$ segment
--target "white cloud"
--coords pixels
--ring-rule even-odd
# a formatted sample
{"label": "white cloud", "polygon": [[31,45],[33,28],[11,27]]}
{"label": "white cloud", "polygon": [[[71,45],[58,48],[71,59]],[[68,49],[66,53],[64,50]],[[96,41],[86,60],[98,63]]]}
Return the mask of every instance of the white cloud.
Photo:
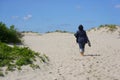
{"label": "white cloud", "polygon": [[115,8],[120,8],[120,4],[116,5],[115,4]]}
{"label": "white cloud", "polygon": [[18,19],[20,17],[18,16],[12,16],[12,19]]}
{"label": "white cloud", "polygon": [[28,20],[32,18],[32,16],[33,15],[29,14],[28,15],[23,17],[24,20]]}

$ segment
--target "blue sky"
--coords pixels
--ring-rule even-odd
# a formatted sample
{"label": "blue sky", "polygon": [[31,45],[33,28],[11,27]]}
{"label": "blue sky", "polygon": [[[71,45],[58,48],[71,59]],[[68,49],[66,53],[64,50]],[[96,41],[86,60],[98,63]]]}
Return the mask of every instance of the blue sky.
{"label": "blue sky", "polygon": [[13,25],[20,31],[27,31],[44,32],[58,30],[64,30],[74,32],[77,30],[79,24],[83,24],[85,30],[89,29],[93,27],[96,27],[102,24],[113,24],[120,25],[120,0],[0,0],[0,20],[8,26]]}

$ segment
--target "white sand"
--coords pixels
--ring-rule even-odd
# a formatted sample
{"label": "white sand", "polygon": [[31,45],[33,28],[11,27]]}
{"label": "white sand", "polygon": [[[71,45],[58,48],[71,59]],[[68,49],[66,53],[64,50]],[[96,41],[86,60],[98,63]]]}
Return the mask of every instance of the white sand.
{"label": "white sand", "polygon": [[50,60],[49,64],[39,64],[41,65],[41,69],[33,70],[31,68],[27,67],[23,68],[23,70],[21,71],[9,72],[4,78],[0,77],[0,80],[120,80],[120,37],[118,31],[120,31],[120,29],[117,31],[113,33],[107,32],[103,30],[99,30],[95,31],[93,30],[89,32],[88,31],[88,36],[91,42],[92,46],[93,47],[88,47],[88,45],[86,45],[86,49],[85,54],[87,56],[81,56],[79,50],[78,44],[75,42],[75,38],[73,34],[67,33],[50,33],[42,35],[38,35],[34,33],[25,34],[24,39],[23,37],[26,46],[28,46],[32,49],[38,52],[44,53],[49,56]]}

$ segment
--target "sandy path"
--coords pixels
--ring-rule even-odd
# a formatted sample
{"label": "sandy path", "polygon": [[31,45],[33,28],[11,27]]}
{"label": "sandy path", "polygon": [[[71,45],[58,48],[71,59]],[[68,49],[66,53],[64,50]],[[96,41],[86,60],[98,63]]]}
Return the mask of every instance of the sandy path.
{"label": "sandy path", "polygon": [[[91,48],[86,45],[86,49],[85,56],[84,57],[79,54],[79,50],[78,46],[75,41],[73,34],[67,33],[52,33],[41,35],[28,35],[28,34],[24,37],[24,41],[27,46],[28,46],[32,49],[38,52],[44,53],[49,56],[50,60],[49,64],[47,66],[45,65],[42,66],[40,70],[34,70],[26,69],[21,72],[14,72],[11,74],[7,74],[9,75],[4,78],[0,78],[3,80],[120,80],[120,39],[116,38],[119,36],[115,35],[112,35],[104,33],[103,34],[97,33],[92,33],[92,32],[88,35],[91,41],[92,45],[92,47]],[[114,40],[114,44],[113,42]]]}

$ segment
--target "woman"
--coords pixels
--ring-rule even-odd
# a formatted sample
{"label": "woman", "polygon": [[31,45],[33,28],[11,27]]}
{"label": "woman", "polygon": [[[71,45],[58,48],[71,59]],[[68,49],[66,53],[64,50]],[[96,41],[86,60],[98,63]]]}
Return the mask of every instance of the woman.
{"label": "woman", "polygon": [[88,43],[88,44],[91,48],[91,45],[86,33],[87,32],[83,29],[83,25],[79,25],[78,30],[74,35],[75,35],[76,39],[76,41],[79,45],[81,55],[84,55],[85,48],[85,44]]}

